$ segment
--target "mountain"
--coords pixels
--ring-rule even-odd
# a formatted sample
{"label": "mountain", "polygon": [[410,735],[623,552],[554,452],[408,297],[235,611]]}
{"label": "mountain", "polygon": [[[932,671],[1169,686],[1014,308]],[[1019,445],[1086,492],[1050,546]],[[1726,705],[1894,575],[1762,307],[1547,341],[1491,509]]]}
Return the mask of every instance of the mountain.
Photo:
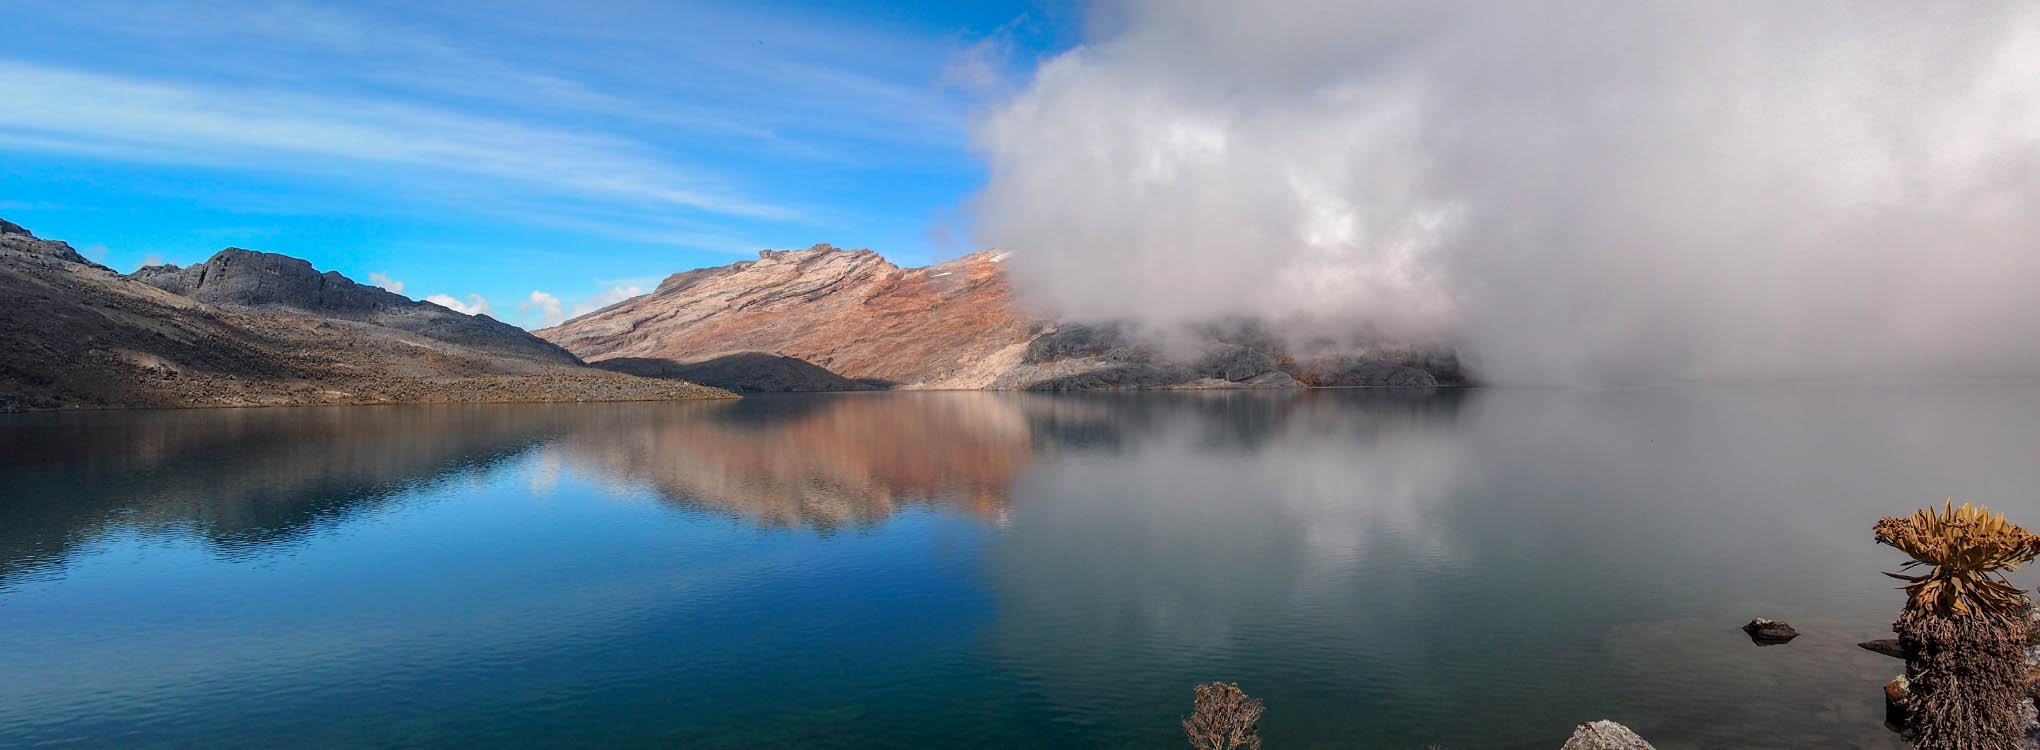
{"label": "mountain", "polygon": [[771,388],[781,376],[743,370],[748,365],[786,370],[787,364],[768,357],[743,360],[733,355],[749,352],[796,358],[860,385],[905,388],[1075,390],[1127,388],[1273,388],[1311,386],[1422,386],[1466,382],[1454,355],[1438,348],[1316,343],[1303,352],[1255,321],[1217,322],[1169,337],[1114,322],[1079,323],[1031,313],[1017,303],[999,251],[983,251],[926,268],[901,268],[869,250],[842,250],[822,243],[803,251],[762,251],[757,260],[673,274],[655,290],[535,333],[598,366],[654,376],[703,372],[705,363],[716,362],[714,382],[755,390],[814,390],[812,378],[802,388]]}
{"label": "mountain", "polygon": [[334,271],[319,273],[308,261],[278,254],[227,247],[202,264],[186,268],[169,265],[143,267],[128,277],[170,292],[220,306],[310,315],[365,324],[413,334],[437,341],[515,358],[569,365],[582,364],[572,354],[517,327],[480,315],[465,314],[432,303],[413,300],[375,286],[359,284]]}
{"label": "mountain", "polygon": [[535,333],[592,362],[621,358],[696,363],[740,352],[761,351],[804,360],[850,380],[885,386],[982,388],[1017,361],[1039,326],[1013,304],[1011,290],[996,253],[982,252],[927,268],[903,269],[869,250],[840,250],[823,243],[804,251],[762,251],[757,260],[673,274],[651,292]]}
{"label": "mountain", "polygon": [[85,259],[63,242],[41,239],[16,224],[0,220],[0,303],[9,313],[0,317],[0,410],[51,408],[232,406],[357,403],[622,400],[729,397],[727,392],[680,381],[642,378],[586,367],[578,358],[517,328],[480,316],[468,316],[354,283],[335,273],[318,274],[307,261],[232,248],[193,268],[155,267],[126,277]]}

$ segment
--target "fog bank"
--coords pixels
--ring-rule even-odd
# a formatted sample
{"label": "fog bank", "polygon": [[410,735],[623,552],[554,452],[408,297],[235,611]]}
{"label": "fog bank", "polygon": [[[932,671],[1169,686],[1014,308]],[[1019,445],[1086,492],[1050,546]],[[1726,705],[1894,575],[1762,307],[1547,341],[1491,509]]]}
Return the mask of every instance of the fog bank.
{"label": "fog bank", "polygon": [[973,207],[979,242],[1009,250],[1019,289],[1030,301],[1075,318],[1131,318],[1161,325],[1239,314],[1303,321],[1313,335],[1371,328],[1403,339],[1450,340],[1488,377],[1501,382],[1642,382],[1696,378],[2040,374],[2040,50],[2040,5],[1874,2],[1722,2],[1354,3],[1308,0],[1263,5],[1191,0],[1111,0],[1095,9],[1086,44],[1043,63],[1026,86],[983,118],[977,141],[993,175]]}

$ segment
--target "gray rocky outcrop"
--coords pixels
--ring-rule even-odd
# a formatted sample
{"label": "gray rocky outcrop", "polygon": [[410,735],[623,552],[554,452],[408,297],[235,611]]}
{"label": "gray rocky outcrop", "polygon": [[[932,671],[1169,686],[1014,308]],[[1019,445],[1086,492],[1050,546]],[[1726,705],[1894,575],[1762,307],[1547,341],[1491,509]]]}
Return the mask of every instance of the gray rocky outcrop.
{"label": "gray rocky outcrop", "polygon": [[1076,391],[1162,388],[1183,385],[1195,379],[1187,369],[1174,364],[1118,360],[1107,357],[1088,357],[1020,366],[1000,376],[992,388],[1044,391]]}
{"label": "gray rocky outcrop", "polygon": [[84,257],[65,242],[41,239],[19,225],[0,219],[0,251],[10,254],[15,260],[31,262],[43,265],[58,264],[73,264],[101,270],[110,270]]}
{"label": "gray rocky outcrop", "polygon": [[[1176,362],[1140,341],[1119,324],[1061,324],[1029,341],[1019,365],[999,376],[992,388],[1046,390],[1290,388],[1316,386],[1433,387],[1441,381],[1423,369],[1370,356],[1352,355],[1321,355],[1295,360],[1285,357],[1278,339],[1253,325],[1238,322],[1222,328],[1208,326],[1192,332],[1205,340],[1202,355]],[[1402,359],[1423,359],[1419,353],[1392,354]],[[1456,375],[1456,358],[1449,365]]]}
{"label": "gray rocky outcrop", "polygon": [[1560,750],[1654,750],[1654,746],[1622,724],[1606,720],[1578,724],[1573,733]]}
{"label": "gray rocky outcrop", "polygon": [[1094,358],[1120,362],[1145,363],[1156,359],[1154,352],[1144,347],[1134,345],[1121,327],[1116,324],[1093,325],[1065,323],[1030,340],[1021,360],[1022,364],[1036,364],[1067,360]]}
{"label": "gray rocky outcrop", "polygon": [[1300,382],[1317,387],[1429,387],[1438,385],[1438,379],[1426,370],[1356,355],[1321,355],[1299,360],[1291,372]]}
{"label": "gray rocky outcrop", "polygon": [[565,350],[519,328],[483,315],[468,315],[427,302],[413,300],[377,287],[357,283],[336,272],[318,272],[308,261],[278,254],[228,247],[201,264],[183,268],[173,265],[148,266],[137,270],[128,277],[166,291],[220,306],[300,312],[381,326],[455,344],[537,360],[573,364],[580,361]]}
{"label": "gray rocky outcrop", "polygon": [[1243,381],[1278,370],[1278,364],[1274,357],[1257,350],[1234,344],[1222,344],[1192,365],[1191,370],[1199,377],[1236,382]]}

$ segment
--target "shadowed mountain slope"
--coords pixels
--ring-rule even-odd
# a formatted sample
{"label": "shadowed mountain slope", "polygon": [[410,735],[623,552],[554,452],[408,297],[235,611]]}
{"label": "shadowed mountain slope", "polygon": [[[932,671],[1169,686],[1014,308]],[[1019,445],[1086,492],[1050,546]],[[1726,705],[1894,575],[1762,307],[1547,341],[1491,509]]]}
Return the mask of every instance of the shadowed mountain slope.
{"label": "shadowed mountain slope", "polygon": [[228,251],[193,269],[158,268],[139,274],[167,288],[115,273],[80,256],[65,243],[41,239],[13,223],[0,222],[0,305],[10,312],[0,318],[0,410],[81,407],[168,407],[362,403],[616,400],[727,397],[727,392],[678,381],[640,378],[587,368],[571,355],[503,323],[421,308],[425,305],[354,284],[338,274],[316,274],[305,261],[246,251]]}
{"label": "shadowed mountain slope", "polygon": [[483,315],[469,315],[428,302],[413,300],[375,286],[361,285],[334,271],[319,273],[308,261],[278,254],[227,247],[202,264],[185,268],[169,265],[144,267],[128,276],[149,285],[215,305],[310,314],[340,320],[362,322],[480,350],[493,351],[514,357],[578,365],[573,355],[519,328]]}
{"label": "shadowed mountain slope", "polygon": [[693,362],[677,362],[673,360],[627,357],[596,361],[593,367],[645,377],[678,379],[739,392],[808,392],[869,390],[872,386],[848,379],[800,359],[763,352],[741,352]]}

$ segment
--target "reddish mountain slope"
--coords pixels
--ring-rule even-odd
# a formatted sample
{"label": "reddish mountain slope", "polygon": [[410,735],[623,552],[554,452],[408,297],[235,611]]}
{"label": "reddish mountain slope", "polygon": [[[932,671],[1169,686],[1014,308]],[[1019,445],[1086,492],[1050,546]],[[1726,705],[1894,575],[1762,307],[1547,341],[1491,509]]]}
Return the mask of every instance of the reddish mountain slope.
{"label": "reddish mountain slope", "polygon": [[1457,363],[1447,351],[1364,346],[1292,352],[1283,338],[1248,320],[1187,329],[1191,343],[1166,353],[1135,325],[1060,323],[1032,313],[1016,303],[999,251],[984,251],[926,268],[902,269],[869,250],[842,250],[818,244],[805,251],[763,251],[758,260],[674,274],[652,292],[535,333],[599,367],[651,375],[716,370],[730,387],[763,390],[814,390],[766,385],[790,379],[770,372],[745,372],[746,364],[788,355],[857,382],[906,388],[1077,390],[1144,388],[1290,388],[1304,386],[1427,386],[1460,380]]}
{"label": "reddish mountain slope", "polygon": [[982,388],[1017,362],[1039,325],[1016,306],[998,254],[989,250],[927,268],[903,269],[869,250],[840,250],[824,244],[802,251],[762,251],[758,260],[674,274],[654,291],[536,333],[591,362],[621,358],[664,359],[690,363],[736,352],[761,351],[799,358],[851,379],[903,386]]}

